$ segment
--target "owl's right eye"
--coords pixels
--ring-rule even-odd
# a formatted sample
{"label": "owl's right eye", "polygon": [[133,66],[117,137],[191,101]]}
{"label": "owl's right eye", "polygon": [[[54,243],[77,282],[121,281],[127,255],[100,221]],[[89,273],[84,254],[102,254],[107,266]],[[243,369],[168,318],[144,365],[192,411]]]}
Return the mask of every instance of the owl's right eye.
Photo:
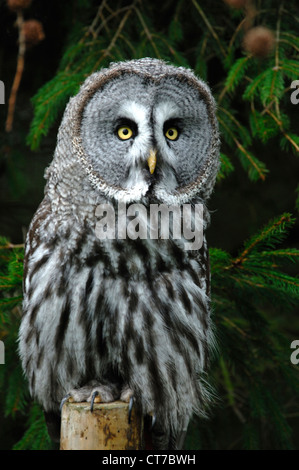
{"label": "owl's right eye", "polygon": [[122,140],[126,140],[130,139],[133,135],[133,131],[130,127],[124,126],[122,126],[117,129],[117,133],[118,137]]}

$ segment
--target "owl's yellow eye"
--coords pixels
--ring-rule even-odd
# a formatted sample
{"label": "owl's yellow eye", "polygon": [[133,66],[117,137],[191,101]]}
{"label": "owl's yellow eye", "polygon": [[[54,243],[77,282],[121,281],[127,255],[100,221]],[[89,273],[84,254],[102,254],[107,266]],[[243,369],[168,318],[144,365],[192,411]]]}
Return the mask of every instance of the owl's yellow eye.
{"label": "owl's yellow eye", "polygon": [[130,139],[133,135],[133,133],[132,129],[126,126],[122,126],[117,130],[117,134],[120,139],[122,140],[126,140]]}
{"label": "owl's yellow eye", "polygon": [[165,133],[166,138],[173,141],[177,139],[179,135],[178,129],[175,127],[171,127],[167,129]]}

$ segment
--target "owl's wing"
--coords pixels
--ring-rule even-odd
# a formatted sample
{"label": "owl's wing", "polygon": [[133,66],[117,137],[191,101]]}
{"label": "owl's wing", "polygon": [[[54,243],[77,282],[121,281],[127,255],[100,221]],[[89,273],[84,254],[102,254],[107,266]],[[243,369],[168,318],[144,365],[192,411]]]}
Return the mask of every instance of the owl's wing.
{"label": "owl's wing", "polygon": [[31,222],[27,233],[25,245],[24,263],[23,264],[24,268],[23,277],[23,293],[25,297],[27,293],[27,285],[26,280],[28,273],[29,265],[29,261],[31,257],[35,250],[39,247],[41,242],[40,231],[40,227],[42,223],[47,217],[51,211],[50,203],[46,197],[41,203],[38,208]]}
{"label": "owl's wing", "polygon": [[199,250],[201,254],[202,260],[202,264],[204,272],[206,285],[206,294],[210,299],[211,289],[211,279],[210,264],[210,260],[209,251],[206,240],[204,238],[202,248]]}

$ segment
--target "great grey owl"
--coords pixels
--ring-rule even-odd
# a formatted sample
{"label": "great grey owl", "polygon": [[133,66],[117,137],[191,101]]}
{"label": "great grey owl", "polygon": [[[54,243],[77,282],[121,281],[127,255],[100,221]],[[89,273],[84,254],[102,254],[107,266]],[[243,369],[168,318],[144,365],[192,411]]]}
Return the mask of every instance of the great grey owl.
{"label": "great grey owl", "polygon": [[161,60],[145,58],[138,60],[116,63],[89,76],[81,87],[78,94],[69,100],[59,131],[54,158],[45,174],[47,181],[44,198],[32,220],[26,242],[24,269],[24,294],[23,315],[19,336],[19,351],[32,396],[42,405],[52,434],[54,417],[59,415],[60,404],[65,396],[72,396],[75,401],[92,401],[97,393],[102,401],[132,400],[145,416],[156,416],[152,430],[154,447],[168,449],[177,447],[193,413],[204,416],[211,396],[206,374],[210,351],[214,343],[213,327],[210,318],[210,279],[208,251],[205,238],[200,249],[186,249],[184,237],[157,237],[120,237],[116,229],[114,237],[102,238],[96,234],[97,208],[110,204],[118,216],[119,204],[141,204],[147,209],[154,205],[203,207],[203,230],[209,224],[209,215],[205,204],[213,189],[219,165],[219,137],[214,100],[208,86],[189,69],[172,66]]}

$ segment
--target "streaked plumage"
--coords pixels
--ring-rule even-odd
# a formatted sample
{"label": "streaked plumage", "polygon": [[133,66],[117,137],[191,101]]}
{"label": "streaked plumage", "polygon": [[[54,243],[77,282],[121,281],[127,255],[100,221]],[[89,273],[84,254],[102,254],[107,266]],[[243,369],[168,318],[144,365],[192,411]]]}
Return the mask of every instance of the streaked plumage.
{"label": "streaked plumage", "polygon": [[[213,189],[219,165],[219,141],[214,102],[208,87],[189,70],[171,66],[156,59],[143,59],[115,64],[90,76],[83,84],[78,94],[69,101],[59,131],[54,158],[46,173],[47,182],[44,198],[31,223],[26,243],[24,283],[24,313],[20,329],[19,346],[23,367],[28,379],[31,393],[42,405],[48,417],[58,412],[61,400],[68,393],[93,381],[103,384],[115,383],[115,395],[106,395],[110,399],[119,397],[123,388],[132,390],[136,407],[140,406],[144,414],[155,413],[157,418],[155,429],[162,432],[163,438],[156,441],[156,447],[173,448],[178,437],[187,426],[193,412],[203,416],[211,396],[206,381],[206,370],[213,338],[210,316],[210,281],[208,252],[206,240],[199,251],[186,251],[182,240],[119,239],[102,241],[95,236],[96,206],[108,202],[114,205],[116,212],[118,202],[150,204],[204,204],[204,228],[210,221],[205,204]],[[114,131],[125,118],[134,128],[134,136],[126,141],[120,140]],[[170,141],[165,137],[165,122],[176,123],[180,132],[178,140]],[[157,152],[157,164],[152,176],[147,165],[148,154],[153,147]],[[89,400],[95,383],[88,388]]]}

